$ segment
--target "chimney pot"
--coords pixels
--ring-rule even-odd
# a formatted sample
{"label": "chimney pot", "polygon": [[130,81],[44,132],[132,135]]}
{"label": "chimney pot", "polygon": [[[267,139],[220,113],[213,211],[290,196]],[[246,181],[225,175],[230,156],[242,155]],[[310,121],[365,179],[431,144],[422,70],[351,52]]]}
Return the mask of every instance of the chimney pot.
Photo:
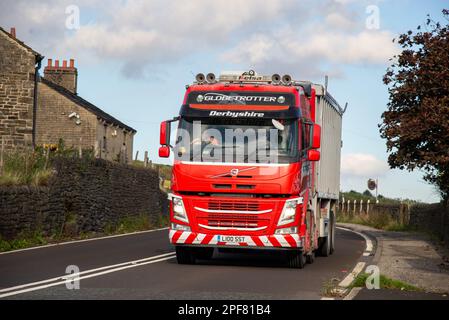
{"label": "chimney pot", "polygon": [[48,66],[44,70],[44,78],[52,82],[65,88],[71,92],[77,95],[77,70],[74,66],[74,59],[66,60],[52,59],[48,59]]}
{"label": "chimney pot", "polygon": [[15,27],[11,27],[10,32],[11,36],[14,38],[16,38],[16,31]]}

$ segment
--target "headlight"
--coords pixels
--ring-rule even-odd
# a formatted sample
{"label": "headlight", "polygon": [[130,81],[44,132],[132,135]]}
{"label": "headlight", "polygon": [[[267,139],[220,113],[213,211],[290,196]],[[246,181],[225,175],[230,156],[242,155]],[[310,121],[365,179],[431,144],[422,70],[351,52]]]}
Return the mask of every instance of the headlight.
{"label": "headlight", "polygon": [[278,226],[280,226],[288,224],[294,222],[296,215],[296,209],[298,204],[302,203],[302,198],[296,198],[294,199],[290,199],[285,202],[284,207],[281,214],[279,219]]}
{"label": "headlight", "polygon": [[181,197],[173,195],[174,194],[169,194],[169,198],[172,202],[172,206],[174,215],[174,218],[187,223],[189,222],[188,219],[183,202]]}

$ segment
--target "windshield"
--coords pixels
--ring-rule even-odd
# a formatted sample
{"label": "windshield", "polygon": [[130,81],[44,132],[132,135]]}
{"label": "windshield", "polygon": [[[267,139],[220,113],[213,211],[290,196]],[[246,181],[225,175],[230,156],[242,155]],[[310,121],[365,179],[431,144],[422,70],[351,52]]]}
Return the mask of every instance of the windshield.
{"label": "windshield", "polygon": [[245,118],[223,119],[216,118],[206,119],[197,119],[181,118],[178,129],[175,148],[175,158],[184,161],[207,162],[240,163],[289,163],[298,161],[298,121],[293,119],[286,120],[278,119],[249,119]]}

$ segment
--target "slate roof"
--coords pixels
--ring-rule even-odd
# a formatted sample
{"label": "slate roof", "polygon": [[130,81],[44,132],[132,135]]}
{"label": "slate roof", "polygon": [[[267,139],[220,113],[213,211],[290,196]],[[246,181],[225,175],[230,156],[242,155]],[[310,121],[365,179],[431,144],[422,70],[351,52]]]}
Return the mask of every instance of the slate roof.
{"label": "slate roof", "polygon": [[104,120],[107,123],[115,125],[119,127],[135,133],[138,131],[120,121],[102,110],[96,106],[84,99],[61,86],[58,85],[42,77],[41,76],[40,81],[75,103],[80,106],[91,112],[97,116],[97,118]]}

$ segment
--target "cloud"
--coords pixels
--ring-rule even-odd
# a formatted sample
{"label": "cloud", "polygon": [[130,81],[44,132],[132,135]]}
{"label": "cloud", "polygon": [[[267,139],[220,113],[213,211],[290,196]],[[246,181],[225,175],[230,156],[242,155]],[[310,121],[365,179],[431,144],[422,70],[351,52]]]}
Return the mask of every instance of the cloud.
{"label": "cloud", "polygon": [[[355,1],[341,0],[304,1],[288,0],[271,0],[261,5],[259,0],[198,0],[194,1],[132,0],[115,2],[96,0],[44,0],[37,2],[21,0],[3,0],[0,4],[0,18],[5,27],[16,25],[19,37],[48,57],[72,57],[88,59],[95,57],[98,61],[113,60],[121,64],[124,76],[139,77],[147,70],[179,62],[186,58],[206,55],[219,63],[234,64],[239,68],[254,67],[262,71],[290,72],[297,69],[303,78],[320,77],[324,72],[339,75],[344,65],[386,63],[396,50],[390,40],[393,36],[386,31],[365,31],[364,20],[365,9],[362,4],[358,9],[354,9]],[[65,29],[66,7],[73,4],[80,6],[81,26],[79,30],[73,31]]]}
{"label": "cloud", "polygon": [[299,34],[293,29],[287,28],[283,30],[277,30],[271,34],[261,33],[252,35],[249,39],[242,40],[239,44],[221,55],[222,60],[240,64],[248,63],[255,68],[264,70],[273,66],[279,67],[284,70],[295,70],[304,76],[314,77],[330,70],[334,70],[343,65],[367,65],[372,64],[383,65],[388,63],[388,59],[397,53],[397,48],[392,42],[393,35],[386,31],[363,31],[354,34],[326,29],[316,30],[312,33],[304,32]]}
{"label": "cloud", "polygon": [[389,168],[386,162],[378,159],[374,156],[370,154],[356,153],[351,154],[346,154],[342,155],[341,164],[341,170],[342,176],[346,177],[355,178],[374,178],[385,175],[388,172]]}

